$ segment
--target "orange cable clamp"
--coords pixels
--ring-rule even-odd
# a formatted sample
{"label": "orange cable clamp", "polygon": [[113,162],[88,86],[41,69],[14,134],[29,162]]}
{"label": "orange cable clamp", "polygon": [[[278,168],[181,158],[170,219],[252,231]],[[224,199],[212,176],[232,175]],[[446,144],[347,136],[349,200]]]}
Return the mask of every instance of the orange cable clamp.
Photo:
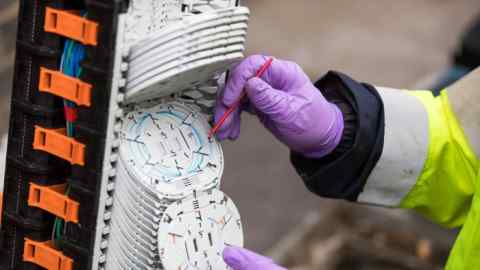
{"label": "orange cable clamp", "polygon": [[79,105],[83,105],[89,107],[91,104],[91,93],[92,85],[84,82],[76,78],[68,76],[62,73],[62,72],[50,70],[46,68],[41,67],[40,69],[39,90],[42,92],[47,92],[71,101]]}
{"label": "orange cable clamp", "polygon": [[49,129],[43,128],[39,126],[35,126],[34,138],[33,145],[33,149],[37,150],[41,150],[61,158],[68,161],[73,165],[74,164],[84,166],[85,150],[85,145],[78,142],[74,139],[65,135],[65,128],[59,129]]}
{"label": "orange cable clamp", "polygon": [[44,28],[46,32],[56,33],[57,34],[80,42],[85,45],[97,45],[98,23],[89,20],[82,17],[71,12],[48,7],[46,8],[45,21]]}
{"label": "orange cable clamp", "polygon": [[48,270],[73,270],[73,260],[54,248],[52,241],[42,242],[38,242],[25,238],[23,258],[24,261],[32,263],[47,269]]}
{"label": "orange cable clamp", "polygon": [[51,186],[42,186],[32,183],[30,183],[28,198],[28,205],[31,206],[40,208],[61,218],[68,222],[78,223],[79,219],[79,208],[80,204],[66,196],[65,193],[66,184],[55,185]]}

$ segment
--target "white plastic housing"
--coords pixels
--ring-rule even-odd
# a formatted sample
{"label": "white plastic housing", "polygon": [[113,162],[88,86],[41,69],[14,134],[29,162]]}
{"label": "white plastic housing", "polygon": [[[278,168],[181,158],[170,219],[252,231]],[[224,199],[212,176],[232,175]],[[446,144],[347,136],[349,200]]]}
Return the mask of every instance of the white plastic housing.
{"label": "white plastic housing", "polygon": [[[100,191],[93,270],[144,269],[148,270],[173,269],[228,269],[220,256],[226,244],[242,246],[243,238],[240,217],[232,201],[219,190],[224,163],[222,150],[218,142],[207,138],[210,126],[207,120],[211,118],[219,83],[223,84],[221,74],[242,58],[246,38],[249,13],[248,9],[236,6],[236,0],[131,0],[127,13],[119,15],[115,57],[106,144]],[[172,234],[185,235],[183,239],[184,250],[178,245],[180,238],[173,240]]]}

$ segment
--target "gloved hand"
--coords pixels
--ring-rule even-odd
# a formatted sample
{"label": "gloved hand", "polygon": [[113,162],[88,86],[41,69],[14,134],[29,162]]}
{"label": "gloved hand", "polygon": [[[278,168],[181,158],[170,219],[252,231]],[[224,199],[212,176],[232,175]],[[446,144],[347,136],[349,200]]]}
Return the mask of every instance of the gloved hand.
{"label": "gloved hand", "polygon": [[248,250],[242,248],[236,247],[226,247],[223,252],[223,257],[225,262],[234,270],[286,270],[286,269],[275,264],[270,258],[264,257]]}
{"label": "gloved hand", "polygon": [[342,136],[344,126],[342,113],[337,106],[327,101],[298,65],[291,62],[274,59],[268,70],[259,78],[254,77],[256,73],[269,57],[256,55],[248,57],[233,70],[222,95],[220,95],[216,106],[215,121],[219,121],[224,112],[237,101],[245,90],[249,99],[227,119],[217,133],[217,138],[221,140],[229,139],[234,140],[238,138],[240,133],[240,116],[242,111],[246,110],[255,113],[266,128],[278,139],[285,144],[292,150],[307,157],[319,158],[328,154],[338,145]]}

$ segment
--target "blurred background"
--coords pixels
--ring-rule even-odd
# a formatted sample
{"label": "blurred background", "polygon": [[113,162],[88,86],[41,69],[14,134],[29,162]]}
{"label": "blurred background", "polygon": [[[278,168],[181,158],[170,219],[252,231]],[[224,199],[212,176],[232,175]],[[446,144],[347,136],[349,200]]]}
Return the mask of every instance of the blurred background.
{"label": "blurred background", "polygon": [[[308,192],[290,164],[288,150],[263,129],[255,118],[247,115],[243,117],[241,139],[223,144],[226,161],[223,190],[234,199],[243,217],[247,248],[269,255],[290,268],[301,269],[441,269],[456,232],[445,230],[411,213],[390,209],[382,209],[322,199]],[[468,28],[480,13],[480,2],[476,0],[361,0],[244,0],[244,4],[250,7],[252,12],[247,53],[262,53],[298,62],[314,80],[331,69],[344,72],[359,80],[378,85],[409,89],[432,86],[435,81],[467,71],[479,61],[450,68],[463,57],[468,62],[472,57],[459,55]],[[9,98],[13,63],[17,6],[16,0],[0,0],[0,134],[5,134],[8,127]]]}

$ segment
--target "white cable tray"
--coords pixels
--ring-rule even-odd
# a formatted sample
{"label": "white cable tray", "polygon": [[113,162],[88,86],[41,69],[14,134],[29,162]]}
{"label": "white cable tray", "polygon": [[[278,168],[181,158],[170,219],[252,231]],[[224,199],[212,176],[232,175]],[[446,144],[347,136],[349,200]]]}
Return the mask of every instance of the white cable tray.
{"label": "white cable tray", "polygon": [[[139,58],[132,60],[129,64],[128,76],[127,77],[129,81],[133,80],[145,72],[158,67],[172,61],[176,58],[183,57],[199,52],[220,47],[224,47],[239,44],[244,44],[246,37],[246,25],[239,25],[238,28],[231,31],[223,31],[218,33],[214,33],[205,37],[185,40],[180,41],[169,45],[168,48],[155,48],[149,53],[143,55],[146,57]],[[244,26],[244,30],[240,28]]]}
{"label": "white cable tray", "polygon": [[[154,64],[145,68],[150,70],[143,73],[138,77],[132,80],[127,79],[127,89],[135,89],[140,84],[158,76],[163,76],[172,72],[179,76],[184,76],[183,72],[189,68],[189,66],[195,66],[196,63],[200,63],[203,61],[207,61],[211,59],[218,58],[218,60],[223,59],[228,55],[234,53],[239,53],[243,52],[244,48],[243,44],[236,44],[234,43],[227,46],[220,46],[213,44],[209,50],[192,51],[190,54],[175,54],[170,57],[166,57],[157,64]],[[126,93],[131,95],[131,91]]]}
{"label": "white cable tray", "polygon": [[131,88],[127,88],[126,93],[126,102],[130,103],[135,102],[141,102],[141,101],[169,95],[180,91],[194,88],[212,77],[212,74],[222,73],[243,58],[243,53],[238,51],[223,55],[218,55],[208,58],[195,59],[197,61],[187,62],[183,62],[174,68],[140,83]]}
{"label": "white cable tray", "polygon": [[131,47],[128,59],[128,68],[125,94],[127,103],[139,102],[164,96],[198,86],[205,82],[214,75],[225,71],[242,58],[245,46],[249,15],[249,9],[241,7],[234,7],[210,11],[206,13],[188,16],[177,22],[165,27],[151,36]]}
{"label": "white cable tray", "polygon": [[129,62],[139,57],[143,54],[147,53],[154,48],[166,43],[170,42],[175,39],[190,35],[195,35],[196,32],[200,32],[203,30],[214,29],[218,27],[231,25],[242,22],[248,22],[249,13],[249,9],[245,7],[233,7],[214,11],[185,18],[178,22],[167,26],[131,47],[129,57]]}

